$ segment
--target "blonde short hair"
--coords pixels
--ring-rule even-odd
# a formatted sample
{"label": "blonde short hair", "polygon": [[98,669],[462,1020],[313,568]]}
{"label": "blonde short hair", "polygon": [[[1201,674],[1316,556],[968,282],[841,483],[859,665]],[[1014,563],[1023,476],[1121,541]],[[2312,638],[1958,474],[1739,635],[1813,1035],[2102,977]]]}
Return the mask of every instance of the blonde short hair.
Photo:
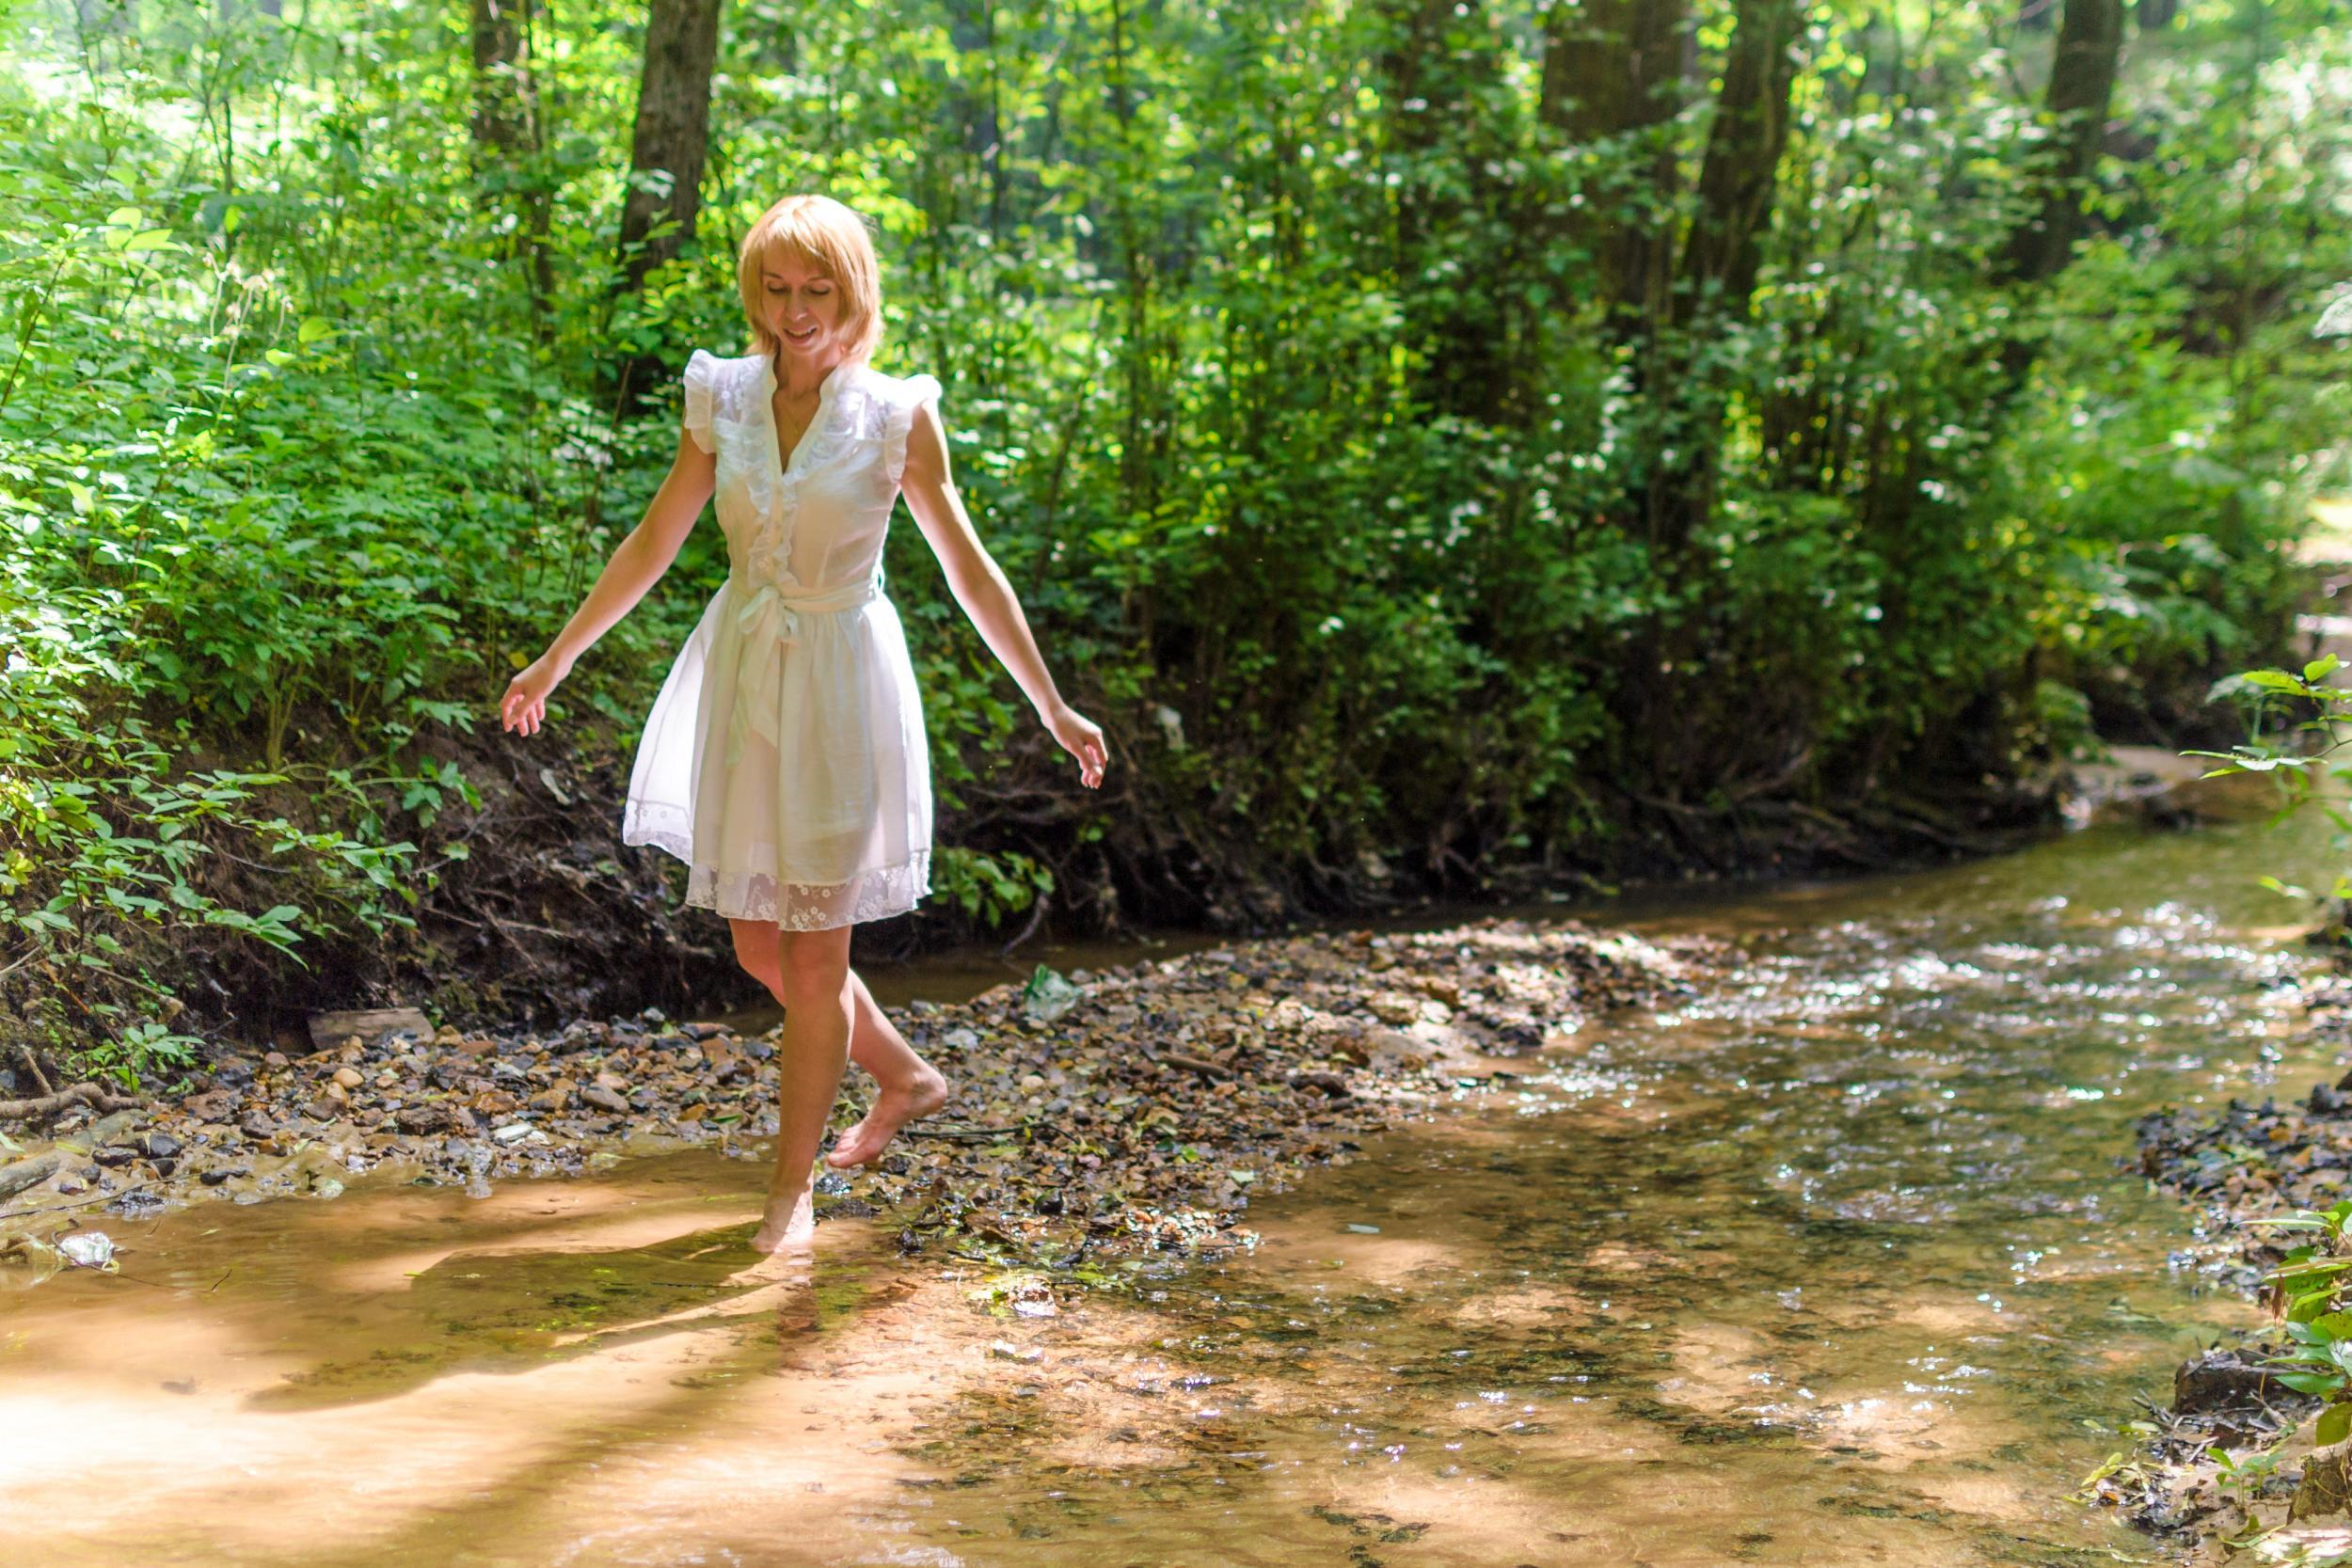
{"label": "blonde short hair", "polygon": [[739,254],[739,287],[752,339],[752,352],[772,357],[781,346],[763,318],[764,262],[771,249],[780,247],[796,254],[834,279],[844,293],[844,320],[850,344],[847,358],[867,360],[883,334],[878,258],[864,217],[831,197],[805,194],[787,197],[769,208],[745,234]]}

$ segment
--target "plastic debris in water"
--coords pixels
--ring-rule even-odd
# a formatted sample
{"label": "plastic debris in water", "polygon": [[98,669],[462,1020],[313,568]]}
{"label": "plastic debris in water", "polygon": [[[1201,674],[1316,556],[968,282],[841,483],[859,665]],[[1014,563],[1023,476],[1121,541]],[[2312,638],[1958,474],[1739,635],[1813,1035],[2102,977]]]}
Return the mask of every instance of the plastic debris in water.
{"label": "plastic debris in water", "polygon": [[28,1289],[45,1282],[65,1265],[57,1250],[35,1238],[19,1236],[0,1249],[0,1289]]}
{"label": "plastic debris in water", "polygon": [[114,1244],[103,1231],[73,1232],[61,1238],[56,1242],[56,1250],[69,1263],[81,1268],[110,1270],[114,1267]]}
{"label": "plastic debris in water", "polygon": [[1082,994],[1079,989],[1057,973],[1041,963],[1025,988],[1022,998],[1025,1014],[1031,1022],[1051,1022],[1064,1015],[1076,1004]]}
{"label": "plastic debris in water", "polygon": [[1377,1226],[1357,1223],[1347,1223],[1343,1228],[1350,1233],[1373,1235],[1381,1234],[1381,1229]]}

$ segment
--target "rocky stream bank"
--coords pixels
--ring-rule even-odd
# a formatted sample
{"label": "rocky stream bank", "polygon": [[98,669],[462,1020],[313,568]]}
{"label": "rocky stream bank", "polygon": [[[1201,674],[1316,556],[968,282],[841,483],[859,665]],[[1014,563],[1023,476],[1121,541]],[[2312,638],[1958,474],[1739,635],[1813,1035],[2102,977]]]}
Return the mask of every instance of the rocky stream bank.
{"label": "rocky stream bank", "polygon": [[[2117,1455],[2085,1484],[2085,1498],[2124,1508],[2147,1529],[2183,1542],[2200,1561],[2251,1552],[2256,1562],[2342,1562],[2352,1550],[2352,1443],[2320,1443],[2315,1418],[2328,1402],[2280,1380],[2298,1370],[2282,1364],[2302,1349],[2283,1321],[2207,1347],[2177,1367],[2169,1402],[2149,1404],[2125,1429],[2141,1439],[2136,1452]],[[2345,1198],[2352,1171],[2352,1071],[2312,1084],[2300,1096],[2153,1112],[2137,1124],[2140,1171],[2153,1183],[2199,1205],[2199,1221],[2188,1244],[2173,1254],[2174,1265],[2201,1272],[2280,1314],[2288,1304],[2271,1277],[2297,1248],[2345,1251],[2320,1232],[2276,1223],[2327,1209]],[[2352,1054],[2352,974],[2334,972],[2301,981],[2303,1022],[2322,1047]]]}
{"label": "rocky stream bank", "polygon": [[[1304,934],[1064,976],[1046,971],[953,1006],[915,1002],[896,1022],[953,1085],[944,1112],[911,1125],[877,1164],[819,1178],[818,1216],[884,1216],[904,1250],[1064,1268],[1126,1251],[1247,1245],[1241,1220],[1252,1194],[1281,1190],[1309,1166],[1346,1159],[1359,1136],[1513,1078],[1512,1060],[1564,1047],[1600,1014],[1685,992],[1727,962],[1728,950],[1696,938],[1656,943],[1581,927],[1491,918],[1440,932]],[[310,1053],[219,1056],[171,1103],[59,1089],[0,1107],[0,1281],[32,1285],[66,1267],[105,1267],[144,1219],[189,1202],[335,1198],[356,1179],[461,1185],[481,1196],[497,1180],[581,1175],[632,1155],[701,1145],[764,1161],[776,1125],[777,1030],[753,1035],[646,1011],[639,1017],[576,1022],[556,1032],[470,1033],[452,1027],[356,1033]],[[836,1113],[835,1132],[861,1117],[871,1082],[853,1070]]]}

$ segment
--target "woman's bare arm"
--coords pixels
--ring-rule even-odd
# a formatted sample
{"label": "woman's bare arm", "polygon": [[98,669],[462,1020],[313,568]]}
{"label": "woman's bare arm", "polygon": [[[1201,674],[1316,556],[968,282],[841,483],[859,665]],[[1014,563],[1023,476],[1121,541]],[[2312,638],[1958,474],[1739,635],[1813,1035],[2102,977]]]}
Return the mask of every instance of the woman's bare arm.
{"label": "woman's bare arm", "polygon": [[569,673],[577,660],[633,608],[669,568],[715,489],[715,459],[682,431],[674,462],[638,525],[617,545],[586,597],[539,658],[515,676],[500,705],[502,727],[530,736],[541,726],[548,693]]}
{"label": "woman's bare arm", "polygon": [[1098,788],[1109,756],[1100,728],[1073,710],[1059,694],[1009,580],[979,541],[952,477],[945,434],[931,406],[926,403],[915,408],[900,486],[912,513],[940,562],[952,593],[982,637],[1031,702],[1041,722],[1080,763],[1082,783]]}

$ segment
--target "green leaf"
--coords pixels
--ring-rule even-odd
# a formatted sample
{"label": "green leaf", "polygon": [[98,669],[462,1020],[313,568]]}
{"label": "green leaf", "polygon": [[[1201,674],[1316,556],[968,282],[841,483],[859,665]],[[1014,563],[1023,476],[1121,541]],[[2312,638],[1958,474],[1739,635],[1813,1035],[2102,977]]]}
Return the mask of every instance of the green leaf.
{"label": "green leaf", "polygon": [[2314,1396],[2331,1395],[2343,1389],[2345,1382],[2341,1376],[2318,1373],[2305,1373],[2276,1371],[2271,1374],[2274,1380],[2292,1390]]}
{"label": "green leaf", "polygon": [[2320,1447],[2328,1447],[2344,1441],[2347,1434],[2352,1434],[2352,1404],[2341,1403],[2331,1406],[2320,1416],[2314,1433],[2314,1443]]}

